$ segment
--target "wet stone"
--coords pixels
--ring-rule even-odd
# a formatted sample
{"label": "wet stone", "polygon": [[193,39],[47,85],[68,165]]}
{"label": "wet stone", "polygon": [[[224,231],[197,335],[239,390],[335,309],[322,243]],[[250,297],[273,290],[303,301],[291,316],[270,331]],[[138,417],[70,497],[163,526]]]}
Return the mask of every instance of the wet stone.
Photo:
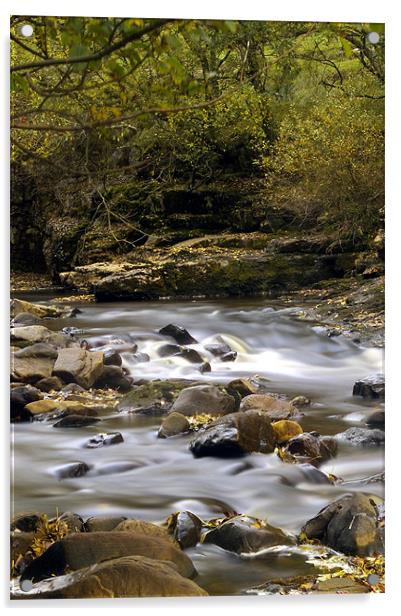
{"label": "wet stone", "polygon": [[293,545],[295,542],[295,538],[287,534],[280,529],[272,526],[266,522],[245,515],[235,517],[224,522],[215,529],[208,532],[204,538],[204,543],[212,543],[226,550],[234,552],[238,554],[249,553],[256,553],[276,545]]}
{"label": "wet stone", "polygon": [[307,462],[314,464],[319,464],[335,456],[337,452],[337,443],[335,438],[325,436],[321,436],[315,432],[307,432],[290,439],[285,446],[285,450],[300,461]]}
{"label": "wet stone", "polygon": [[356,381],[353,388],[353,396],[361,396],[365,398],[378,399],[384,399],[385,391],[385,382],[384,375],[379,373],[380,374],[371,375],[363,379]]}
{"label": "wet stone", "polygon": [[372,447],[383,446],[385,441],[385,432],[379,429],[374,429],[353,427],[348,429],[342,433],[336,435],[335,437],[338,441],[346,443],[353,446]]}
{"label": "wet stone", "polygon": [[52,426],[55,428],[77,428],[89,425],[92,425],[101,421],[101,419],[96,417],[91,417],[86,415],[82,415],[71,414],[73,415],[68,415],[64,417],[58,421]]}
{"label": "wet stone", "polygon": [[108,348],[103,349],[103,361],[105,365],[120,366],[122,365],[122,358],[120,354],[113,348],[112,347],[108,347]]}
{"label": "wet stone", "polygon": [[176,355],[181,352],[181,347],[177,345],[171,344],[165,344],[159,348],[157,352],[160,357],[167,357]]}
{"label": "wet stone", "polygon": [[25,580],[39,581],[53,575],[62,575],[66,569],[75,570],[93,565],[109,559],[132,555],[174,562],[179,573],[185,577],[194,577],[195,569],[190,558],[169,540],[162,537],[153,537],[130,532],[112,531],[102,532],[73,533],[54,543],[40,556],[30,563],[21,576],[21,583]]}
{"label": "wet stone", "polygon": [[72,478],[77,477],[81,477],[87,474],[91,467],[83,462],[72,462],[56,469],[55,469],[54,473],[58,479]]}
{"label": "wet stone", "polygon": [[202,364],[204,360],[203,360],[202,356],[194,349],[186,348],[180,351],[176,356],[180,357],[193,364]]}
{"label": "wet stone", "polygon": [[170,324],[158,330],[160,335],[172,337],[179,345],[184,345],[197,343],[197,340],[193,338],[189,332],[184,328],[178,325],[174,324]]}
{"label": "wet stone", "polygon": [[257,411],[250,411],[246,413],[236,412],[212,422],[204,431],[199,431],[189,444],[190,449],[195,457],[213,456],[218,457],[236,457],[253,452],[270,453],[274,451],[275,443],[275,437],[270,420],[265,414]]}
{"label": "wet stone", "polygon": [[220,360],[223,362],[232,362],[236,360],[237,356],[237,352],[236,351],[232,351],[230,352],[225,354],[220,357]]}
{"label": "wet stone", "polygon": [[202,520],[190,511],[182,511],[172,515],[168,521],[168,526],[173,532],[173,536],[178,542],[182,549],[193,547],[199,542],[203,524]]}
{"label": "wet stone", "polygon": [[165,418],[163,420],[158,432],[158,438],[166,438],[187,432],[188,432],[190,428],[190,424],[188,420],[185,416],[181,414],[176,412],[172,412]]}
{"label": "wet stone", "polygon": [[84,448],[97,448],[105,446],[108,446],[124,442],[122,435],[118,431],[113,433],[100,433],[95,436],[91,438],[85,443]]}
{"label": "wet stone", "polygon": [[324,508],[313,518],[306,523],[301,531],[309,539],[317,539],[326,545],[345,554],[364,556],[368,556],[374,553],[383,551],[382,539],[378,526],[378,513],[374,502],[364,494],[356,493],[347,495],[331,503]]}
{"label": "wet stone", "polygon": [[373,412],[368,416],[366,420],[366,424],[370,427],[377,428],[384,428],[385,424],[385,414],[384,410],[378,410]]}

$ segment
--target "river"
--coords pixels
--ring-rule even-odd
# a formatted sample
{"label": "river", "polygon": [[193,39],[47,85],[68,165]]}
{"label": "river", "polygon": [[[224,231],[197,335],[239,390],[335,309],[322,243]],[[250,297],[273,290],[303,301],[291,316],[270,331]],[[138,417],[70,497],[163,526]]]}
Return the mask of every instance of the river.
{"label": "river", "polygon": [[[13,506],[15,511],[43,511],[50,515],[67,510],[86,516],[116,513],[151,521],[161,521],[174,511],[187,509],[206,519],[216,517],[230,509],[265,519],[289,532],[298,532],[304,522],[335,498],[351,491],[360,491],[383,497],[383,483],[362,484],[359,480],[380,472],[384,469],[384,450],[340,445],[338,455],[319,468],[350,483],[332,485],[312,482],[299,466],[284,463],[274,454],[252,454],[240,459],[194,458],[188,448],[189,435],[160,440],[156,437],[161,418],[112,413],[104,419],[100,431],[98,426],[54,430],[49,422],[18,423],[12,425],[13,449]],[[130,336],[138,345],[138,350],[151,356],[148,363],[134,363],[128,354],[123,354],[124,365],[135,379],[189,378],[199,381],[225,383],[235,378],[255,375],[268,379],[269,391],[291,396],[304,395],[313,401],[300,422],[304,430],[316,430],[322,434],[335,434],[353,426],[364,426],[363,418],[379,404],[352,396],[352,386],[357,379],[382,370],[383,350],[376,348],[365,348],[342,336],[329,337],[324,329],[293,318],[296,310],[265,299],[250,300],[129,303],[74,303],[82,312],[72,319],[47,320],[46,325],[54,331],[70,325],[83,330],[83,338],[98,342],[105,337]],[[211,545],[201,544],[189,551],[199,572],[197,582],[212,594],[237,594],[270,578],[305,573],[311,568],[304,555],[288,549],[254,558],[242,558]],[[196,366],[178,358],[160,358],[156,350],[167,341],[156,332],[167,323],[179,323],[200,342],[194,346],[211,362],[212,372],[201,375]],[[82,447],[88,437],[98,433],[119,430],[125,441],[117,446],[91,450]],[[204,344],[214,341],[219,334],[238,354],[235,362],[221,362],[203,350]],[[57,467],[75,461],[84,461],[93,468],[86,476],[59,480],[56,471]],[[103,470],[114,463],[131,463],[131,470],[109,474]],[[28,293],[23,298],[46,303],[52,297]]]}

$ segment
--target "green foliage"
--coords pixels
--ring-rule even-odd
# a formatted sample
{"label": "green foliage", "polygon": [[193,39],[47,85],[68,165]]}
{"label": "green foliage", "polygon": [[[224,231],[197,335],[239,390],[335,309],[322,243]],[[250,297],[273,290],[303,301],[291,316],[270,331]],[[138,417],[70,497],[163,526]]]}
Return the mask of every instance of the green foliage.
{"label": "green foliage", "polygon": [[[328,225],[351,237],[376,230],[383,201],[383,140],[384,24],[170,20],[66,17],[12,17],[11,22],[11,133],[13,162],[31,176],[41,191],[66,195],[78,190],[88,195],[132,181],[183,184],[191,187],[219,180],[230,182],[234,175],[247,179],[266,178],[264,189],[268,202],[291,204],[297,217],[313,216],[319,224]],[[30,22],[35,35],[27,41],[19,33],[20,24]],[[373,30],[380,34],[379,45],[371,45],[366,35]]]}
{"label": "green foliage", "polygon": [[316,216],[320,223],[328,224],[337,229],[340,235],[361,236],[365,233],[374,232],[378,227],[384,195],[384,128],[380,102],[376,102],[376,110],[364,99],[347,98],[338,93],[328,95],[305,114],[292,107],[280,127],[280,134],[271,156],[265,159],[268,180],[275,185],[275,198],[292,204],[309,215]]}

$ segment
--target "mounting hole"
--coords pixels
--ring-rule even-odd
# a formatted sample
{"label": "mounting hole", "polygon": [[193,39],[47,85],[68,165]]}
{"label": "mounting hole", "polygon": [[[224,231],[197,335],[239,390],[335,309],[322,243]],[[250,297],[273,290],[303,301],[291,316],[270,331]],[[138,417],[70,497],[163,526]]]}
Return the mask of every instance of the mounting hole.
{"label": "mounting hole", "polygon": [[372,31],[367,36],[368,41],[372,44],[374,45],[378,43],[380,39],[379,33]]}
{"label": "mounting hole", "polygon": [[27,37],[31,37],[33,33],[33,29],[32,25],[28,24],[25,24],[20,27],[20,32],[22,36]]}
{"label": "mounting hole", "polygon": [[20,587],[23,592],[28,592],[33,589],[33,584],[32,580],[28,579],[24,579],[20,584]]}

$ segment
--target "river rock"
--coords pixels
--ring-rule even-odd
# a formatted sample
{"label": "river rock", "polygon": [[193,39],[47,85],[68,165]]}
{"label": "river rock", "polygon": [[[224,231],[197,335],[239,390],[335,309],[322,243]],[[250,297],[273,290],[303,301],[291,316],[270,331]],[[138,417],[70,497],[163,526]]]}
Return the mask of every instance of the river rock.
{"label": "river rock", "polygon": [[335,438],[339,441],[354,446],[371,447],[375,447],[384,445],[385,439],[385,432],[379,429],[375,429],[352,427],[341,433],[337,434]]}
{"label": "river rock", "polygon": [[264,413],[257,411],[248,411],[247,413],[239,412],[224,416],[213,422],[204,430],[198,432],[196,436],[191,440],[189,447],[195,457],[213,456],[220,457],[234,457],[253,452],[270,453],[274,451],[275,445],[275,437],[270,418]]}
{"label": "river rock", "polygon": [[57,410],[68,411],[68,414],[76,413],[81,414],[81,413],[86,414],[90,413],[90,409],[77,402],[64,400],[59,400],[43,399],[27,404],[24,409],[33,417],[43,414],[52,412]]}
{"label": "river rock", "polygon": [[87,519],[84,524],[84,530],[87,532],[106,532],[114,530],[118,527],[120,523],[121,523],[127,519],[125,516],[92,516]]}
{"label": "river rock", "polygon": [[309,462],[313,464],[319,464],[335,456],[337,452],[337,443],[335,438],[327,436],[321,436],[316,432],[306,432],[292,438],[287,443],[284,449],[293,456],[304,462]]}
{"label": "river rock", "polygon": [[62,334],[53,332],[45,327],[40,325],[33,325],[31,326],[24,326],[11,329],[10,338],[11,336],[11,343],[15,346],[22,348],[37,343],[47,343],[59,347],[66,347],[68,339]]}
{"label": "river rock", "polygon": [[[40,599],[106,598],[200,596],[207,596],[208,593],[191,580],[181,576],[173,563],[143,556],[127,556],[109,560],[58,578],[49,580],[45,591],[30,595],[25,598]],[[22,599],[22,592],[15,598]]]}
{"label": "river rock", "polygon": [[371,427],[376,428],[383,428],[384,430],[385,422],[385,414],[384,410],[377,410],[371,413],[370,413],[366,419],[366,424]]}
{"label": "river rock", "polygon": [[177,355],[182,350],[180,346],[173,344],[165,344],[160,347],[159,348],[157,352],[160,357],[167,357]]}
{"label": "river rock", "polygon": [[190,429],[190,424],[188,420],[185,416],[180,413],[172,412],[168,416],[164,418],[158,432],[158,438],[166,438],[180,434],[187,433]]}
{"label": "river rock", "polygon": [[223,362],[231,362],[236,360],[237,356],[237,352],[236,351],[232,351],[230,352],[225,354],[220,357],[220,360]]}
{"label": "river rock", "polygon": [[317,539],[335,550],[351,555],[364,556],[369,556],[376,552],[383,552],[383,546],[380,532],[378,527],[377,510],[373,501],[363,494],[357,493],[344,496],[325,507],[313,518],[308,521],[302,529],[302,533],[309,539]]}
{"label": "river rock", "polygon": [[244,397],[240,405],[240,411],[246,412],[250,410],[256,410],[265,412],[271,419],[282,420],[289,419],[295,416],[299,416],[298,410],[288,401],[276,398],[268,394],[252,394]]}
{"label": "river rock", "polygon": [[63,388],[64,384],[59,377],[54,376],[50,376],[40,380],[36,383],[36,387],[41,391],[47,393],[51,391],[59,391]]}
{"label": "river rock", "polygon": [[203,359],[201,355],[195,349],[187,348],[183,348],[176,356],[181,357],[190,363],[195,364],[202,364],[204,360]]}
{"label": "river rock", "polygon": [[201,533],[203,524],[202,520],[190,511],[182,511],[171,515],[168,521],[169,528],[173,533],[174,538],[183,549],[194,547],[200,540]]}
{"label": "river rock", "polygon": [[69,348],[60,350],[55,364],[53,370],[53,374],[61,378],[67,383],[73,382],[78,384],[84,388],[88,389],[93,386],[96,381],[100,378],[104,370],[103,357],[103,352],[90,352],[80,348]]}
{"label": "river rock", "polygon": [[128,356],[129,362],[135,364],[141,363],[145,363],[150,361],[150,358],[149,354],[142,352],[137,352]]}
{"label": "river rock", "polygon": [[182,389],[172,407],[170,412],[177,412],[187,416],[196,415],[205,413],[213,415],[223,415],[231,413],[235,410],[235,399],[230,395],[223,392],[217,387],[213,385],[199,385]]}
{"label": "river rock", "polygon": [[197,343],[197,340],[193,338],[189,332],[184,328],[178,325],[174,324],[170,324],[158,330],[160,335],[172,337],[179,345],[184,345]]}
{"label": "river rock", "polygon": [[41,320],[40,318],[31,314],[26,312],[23,312],[19,314],[13,319],[12,318],[11,325],[12,327],[25,326],[36,325],[40,324]]}
{"label": "river rock", "polygon": [[233,395],[233,392],[237,392],[242,398],[256,393],[258,388],[252,383],[250,379],[236,379],[229,382],[227,386],[226,385],[227,392]]}
{"label": "river rock", "polygon": [[309,406],[311,404],[311,400],[304,396],[300,395],[295,397],[290,401],[292,405],[298,408],[301,407],[305,406]]}
{"label": "river rock", "polygon": [[124,442],[124,440],[120,432],[115,432],[111,433],[102,433],[98,434],[91,438],[83,445],[87,448],[97,448],[105,446],[108,446]]}
{"label": "river rock", "polygon": [[201,374],[211,372],[212,369],[211,366],[209,362],[206,361],[202,363],[199,368],[199,371]]}
{"label": "river rock", "polygon": [[122,366],[122,358],[120,354],[112,347],[107,347],[103,349],[103,360],[105,365],[108,366]]}
{"label": "river rock", "polygon": [[36,388],[30,385],[14,387],[10,392],[10,418],[13,420],[19,419],[28,420],[31,418],[31,414],[25,410],[25,406],[31,402],[37,401],[43,399],[43,394]]}
{"label": "river rock", "polygon": [[62,539],[54,543],[40,556],[30,563],[21,576],[21,581],[26,580],[39,581],[53,575],[62,575],[67,567],[71,570],[81,569],[104,561],[131,555],[148,557],[153,559],[170,561],[175,564],[179,573],[185,577],[194,577],[195,569],[189,557],[179,549],[169,540],[161,537],[157,537],[120,531],[110,531],[108,532],[93,532],[68,535]]}
{"label": "river rock", "polygon": [[232,348],[225,342],[223,338],[219,336],[218,338],[218,342],[205,345],[205,349],[213,355],[217,357],[221,357],[232,352]]}
{"label": "river rock", "polygon": [[121,367],[116,365],[105,365],[102,372],[101,376],[95,381],[94,386],[97,388],[111,388],[121,392],[128,392],[132,387],[132,378],[125,375]]}
{"label": "river rock", "polygon": [[79,477],[86,475],[89,471],[91,467],[84,462],[71,462],[55,469],[54,472],[55,476],[59,479]]}
{"label": "river rock", "polygon": [[303,433],[303,429],[297,422],[288,420],[281,420],[273,423],[272,422],[272,426],[275,436],[277,444],[282,444],[299,435]]}
{"label": "river rock", "polygon": [[361,396],[365,398],[378,399],[384,399],[385,393],[385,380],[383,374],[374,374],[376,375],[371,375],[363,379],[356,381],[353,388],[353,396]]}
{"label": "river rock", "polygon": [[293,545],[295,542],[295,538],[287,534],[280,529],[272,526],[266,522],[244,515],[240,515],[226,521],[221,524],[216,528],[208,532],[203,539],[203,543],[212,543],[226,550],[234,552],[238,554],[248,553],[256,553],[276,545]]}
{"label": "river rock", "polygon": [[93,416],[72,414],[64,417],[57,421],[53,426],[55,428],[77,428],[89,425],[92,425],[101,421],[101,419]]}

